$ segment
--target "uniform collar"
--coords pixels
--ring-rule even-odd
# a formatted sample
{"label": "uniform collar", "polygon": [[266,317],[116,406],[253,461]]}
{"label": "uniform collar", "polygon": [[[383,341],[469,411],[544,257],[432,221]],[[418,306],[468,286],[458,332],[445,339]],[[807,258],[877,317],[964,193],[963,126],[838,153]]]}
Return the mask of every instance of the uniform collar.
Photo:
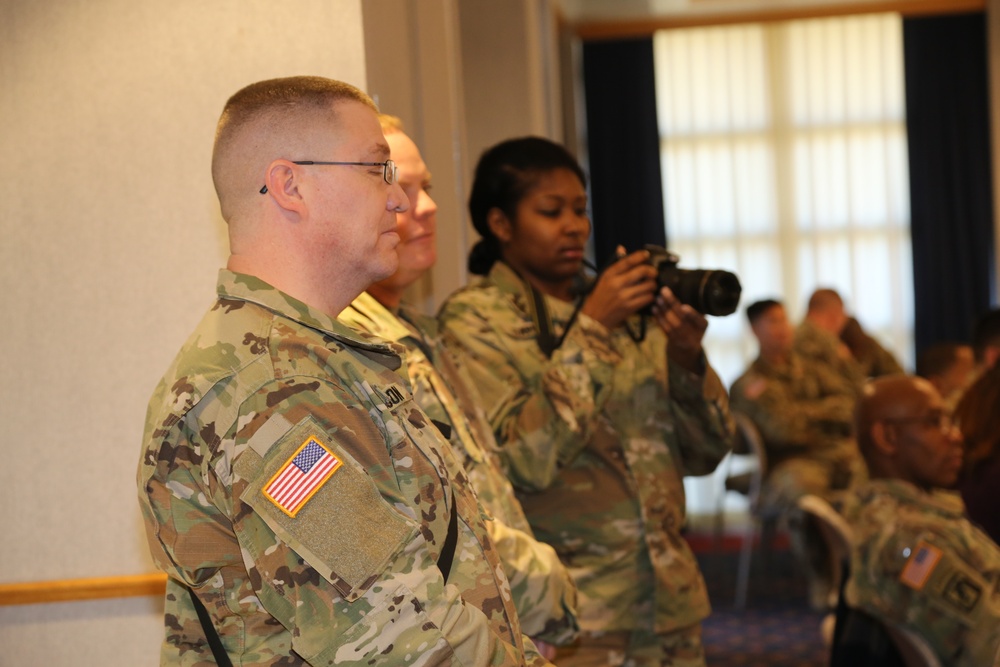
{"label": "uniform collar", "polygon": [[908,482],[898,479],[875,479],[869,481],[859,494],[863,501],[880,494],[886,494],[910,504],[916,505],[926,510],[955,519],[963,517],[965,511],[964,504],[959,494],[951,491],[937,489],[931,492],[927,492]]}
{"label": "uniform collar", "polygon": [[356,298],[338,317],[340,321],[351,326],[358,327],[385,340],[401,343],[413,335],[410,330],[397,314],[387,308],[366,291]]}
{"label": "uniform collar", "polygon": [[217,288],[218,296],[223,299],[244,301],[255,304],[283,317],[330,336],[347,346],[357,349],[370,358],[376,359],[388,367],[395,369],[400,366],[399,352],[391,346],[369,335],[351,328],[322,312],[282,292],[258,277],[222,269],[219,273]]}

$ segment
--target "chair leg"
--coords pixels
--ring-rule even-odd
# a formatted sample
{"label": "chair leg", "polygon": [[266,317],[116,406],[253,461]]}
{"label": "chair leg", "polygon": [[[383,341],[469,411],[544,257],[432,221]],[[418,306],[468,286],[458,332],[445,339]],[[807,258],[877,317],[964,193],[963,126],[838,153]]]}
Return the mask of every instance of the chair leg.
{"label": "chair leg", "polygon": [[747,601],[751,561],[756,533],[756,519],[751,517],[745,532],[739,561],[735,597],[735,607],[738,609],[745,609]]}

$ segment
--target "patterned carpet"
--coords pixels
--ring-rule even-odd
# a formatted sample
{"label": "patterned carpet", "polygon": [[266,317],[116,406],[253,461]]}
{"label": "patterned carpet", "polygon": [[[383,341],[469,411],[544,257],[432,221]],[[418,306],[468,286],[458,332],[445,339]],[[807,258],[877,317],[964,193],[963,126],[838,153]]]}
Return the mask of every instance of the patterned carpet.
{"label": "patterned carpet", "polygon": [[823,667],[827,664],[828,650],[823,644],[820,629],[824,614],[809,609],[805,579],[785,546],[780,546],[766,555],[756,550],[751,561],[751,578],[746,609],[734,609],[736,576],[739,554],[737,542],[728,539],[721,545],[712,545],[709,540],[692,540],[707,583],[714,613],[703,623],[703,637],[708,667]]}

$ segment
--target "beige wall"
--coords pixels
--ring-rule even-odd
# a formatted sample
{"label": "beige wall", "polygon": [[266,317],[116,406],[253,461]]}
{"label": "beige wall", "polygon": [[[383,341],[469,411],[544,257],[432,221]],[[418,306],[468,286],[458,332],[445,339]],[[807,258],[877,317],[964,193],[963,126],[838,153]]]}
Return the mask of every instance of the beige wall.
{"label": "beige wall", "polygon": [[363,4],[369,92],[377,99],[382,110],[402,119],[407,132],[419,147],[432,174],[433,196],[438,206],[438,262],[423,280],[410,289],[406,299],[428,312],[434,312],[444,297],[466,282],[465,259],[471,232],[466,223],[465,205],[466,193],[464,177],[466,164],[462,69],[459,50],[458,10],[455,0],[370,0]]}
{"label": "beige wall", "polygon": [[438,263],[426,279],[411,289],[408,299],[433,313],[447,295],[467,282],[466,252],[479,237],[468,222],[467,199],[473,171],[480,152],[501,140],[530,133],[561,140],[563,115],[560,94],[559,48],[554,2],[547,0],[370,0],[363,2],[369,89],[384,111],[400,117],[421,150],[434,178],[433,196],[438,205]]}
{"label": "beige wall", "polygon": [[[360,0],[297,0],[293,6],[264,0],[146,0],[18,0],[0,3],[0,194],[3,380],[0,386],[0,436],[4,454],[0,472],[2,505],[0,583],[150,572],[152,568],[142,535],[134,482],[146,401],[161,373],[213,297],[216,270],[225,262],[225,234],[210,181],[209,160],[215,121],[228,95],[253,80],[299,73],[327,75],[365,87],[366,75]],[[0,665],[155,665],[161,633],[161,602],[150,598],[0,608]]]}
{"label": "beige wall", "polygon": [[[137,506],[134,479],[148,395],[212,297],[216,272],[226,258],[226,236],[210,181],[209,164],[214,125],[227,96],[243,85],[264,78],[302,73],[330,76],[367,88],[387,111],[403,118],[432,168],[439,207],[439,265],[414,295],[428,311],[465,280],[465,254],[475,237],[466,223],[465,203],[473,162],[483,148],[508,136],[530,133],[559,136],[559,114],[554,62],[540,63],[554,51],[550,0],[300,0],[289,6],[262,0],[148,0],[15,0],[0,4],[0,202],[4,370],[0,401],[2,536],[0,584],[152,572]],[[140,665],[155,665],[162,632],[162,603],[153,597],[0,608],[0,664]]]}

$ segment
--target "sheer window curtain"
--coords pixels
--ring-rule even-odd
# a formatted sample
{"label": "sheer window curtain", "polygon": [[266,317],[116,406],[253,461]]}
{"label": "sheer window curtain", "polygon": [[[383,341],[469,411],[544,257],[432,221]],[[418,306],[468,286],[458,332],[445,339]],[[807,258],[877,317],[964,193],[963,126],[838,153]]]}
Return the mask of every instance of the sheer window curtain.
{"label": "sheer window curtain", "polygon": [[[912,369],[913,305],[901,19],[896,14],[664,31],[654,35],[655,75],[668,246],[680,255],[682,267],[724,268],[738,273],[744,289],[739,313],[711,321],[705,344],[712,363],[728,387],[756,357],[757,347],[744,315],[746,305],[763,298],[781,298],[794,322],[801,321],[809,294],[817,287],[835,287],[864,327]],[[710,511],[714,486],[689,480],[689,509],[694,513]]]}

